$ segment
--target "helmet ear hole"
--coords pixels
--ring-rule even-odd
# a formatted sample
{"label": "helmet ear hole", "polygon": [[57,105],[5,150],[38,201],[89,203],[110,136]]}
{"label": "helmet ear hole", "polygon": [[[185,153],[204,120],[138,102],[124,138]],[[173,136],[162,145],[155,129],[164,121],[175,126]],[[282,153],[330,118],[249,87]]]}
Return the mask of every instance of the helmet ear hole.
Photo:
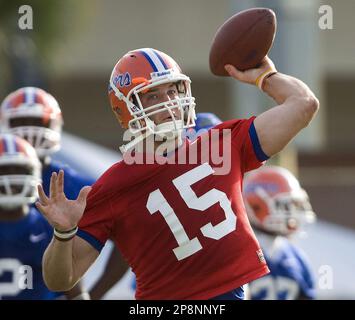
{"label": "helmet ear hole", "polygon": [[257,214],[259,213],[260,214],[261,207],[259,205],[255,204],[251,206],[253,207],[252,208],[256,215]]}
{"label": "helmet ear hole", "polygon": [[121,110],[117,107],[112,110],[118,115],[121,115],[122,114]]}
{"label": "helmet ear hole", "polygon": [[261,222],[262,221],[263,221],[266,216],[266,211],[264,210],[263,209],[259,204],[254,204],[252,207],[252,209],[256,218]]}

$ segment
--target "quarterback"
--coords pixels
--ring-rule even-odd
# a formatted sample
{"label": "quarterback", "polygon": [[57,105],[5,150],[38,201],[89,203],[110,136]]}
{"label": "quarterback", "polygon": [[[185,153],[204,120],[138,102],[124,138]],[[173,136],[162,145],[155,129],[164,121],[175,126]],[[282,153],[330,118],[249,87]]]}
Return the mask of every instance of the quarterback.
{"label": "quarterback", "polygon": [[[171,57],[155,49],[145,48],[128,52],[118,61],[112,72],[109,85],[109,97],[113,111],[121,125],[135,136],[120,149],[125,153],[143,154],[142,159],[149,158],[154,152],[154,163],[127,163],[123,160],[109,168],[92,187],[84,187],[76,200],[68,200],[63,191],[64,172],[52,173],[50,191],[47,196],[40,185],[37,206],[54,228],[54,236],[43,257],[44,280],[50,289],[56,291],[68,290],[75,285],[98,256],[106,240],[112,239],[135,274],[137,283],[136,299],[243,299],[243,285],[263,276],[269,272],[261,249],[249,224],[242,197],[243,174],[257,168],[271,156],[282,150],[293,137],[312,120],[318,108],[318,101],[310,89],[300,80],[277,72],[271,60],[266,57],[260,67],[242,72],[230,65],[225,66],[230,76],[245,83],[254,84],[274,99],[278,105],[255,117],[226,121],[212,129],[220,131],[217,142],[210,130],[205,133],[210,138],[208,148],[201,147],[204,134],[192,142],[183,138],[183,131],[194,126],[195,112],[195,102],[191,92],[190,80]],[[228,150],[232,165],[228,172],[217,174],[217,167],[213,160],[214,148],[221,150],[225,139],[231,143]],[[195,152],[194,163],[174,161],[163,163],[160,158],[173,158],[182,152],[188,153]],[[142,142],[153,138],[152,148]]]}

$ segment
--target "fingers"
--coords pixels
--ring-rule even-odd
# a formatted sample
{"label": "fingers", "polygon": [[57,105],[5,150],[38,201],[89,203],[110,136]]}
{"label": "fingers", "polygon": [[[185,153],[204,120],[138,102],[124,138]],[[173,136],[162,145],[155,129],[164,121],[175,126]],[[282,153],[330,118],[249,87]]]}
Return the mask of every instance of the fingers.
{"label": "fingers", "polygon": [[47,217],[47,211],[46,206],[49,202],[49,198],[46,195],[41,184],[40,184],[37,186],[39,198],[40,201],[37,201],[35,204],[38,210],[46,217]]}
{"label": "fingers", "polygon": [[226,71],[227,71],[230,76],[238,80],[243,81],[244,79],[244,72],[241,71],[235,68],[233,65],[228,64],[224,66]]}
{"label": "fingers", "polygon": [[57,193],[57,174],[56,172],[52,172],[51,178],[50,181],[50,198],[52,198],[56,197]]}
{"label": "fingers", "polygon": [[224,66],[229,75],[239,81],[250,84],[259,86],[259,83],[263,83],[258,80],[263,79],[263,78],[267,72],[272,71],[276,71],[275,67],[271,59],[267,56],[265,56],[260,65],[259,65],[254,68],[249,69],[244,71],[241,71],[234,67],[233,65],[227,64]]}
{"label": "fingers", "polygon": [[64,191],[64,171],[62,170],[60,170],[58,175],[57,184],[57,192],[59,193],[63,193]]}
{"label": "fingers", "polygon": [[52,172],[51,178],[50,181],[50,193],[49,197],[52,198],[56,198],[57,196],[64,195],[64,171],[62,170],[60,170],[58,174],[56,172]]}
{"label": "fingers", "polygon": [[77,201],[81,203],[82,204],[86,204],[86,199],[88,195],[92,188],[90,186],[86,186],[82,188],[78,196]]}
{"label": "fingers", "polygon": [[39,198],[41,203],[46,204],[48,203],[49,199],[46,195],[41,184],[40,183],[37,187]]}
{"label": "fingers", "polygon": [[35,204],[38,210],[46,217],[47,217],[47,212],[45,207],[46,206],[42,205],[38,200]]}

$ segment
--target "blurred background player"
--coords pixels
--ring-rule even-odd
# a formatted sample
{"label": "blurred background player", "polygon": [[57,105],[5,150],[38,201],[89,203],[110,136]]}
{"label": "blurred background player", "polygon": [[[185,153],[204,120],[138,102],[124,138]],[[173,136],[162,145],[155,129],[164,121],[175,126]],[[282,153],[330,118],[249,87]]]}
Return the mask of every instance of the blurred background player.
{"label": "blurred background player", "polygon": [[26,141],[12,134],[0,134],[0,141],[0,299],[32,299],[39,300],[56,298],[59,294],[49,291],[42,278],[42,257],[45,250],[52,237],[53,231],[51,227],[39,212],[32,206],[37,198],[37,185],[41,180],[41,165],[32,146]]}
{"label": "blurred background player", "polygon": [[249,287],[251,300],[280,300],[311,299],[315,298],[314,278],[304,253],[291,242],[292,236],[300,232],[305,224],[315,221],[315,215],[310,204],[306,191],[302,189],[298,181],[290,171],[281,167],[273,166],[267,166],[251,172],[245,179],[243,194],[247,211],[251,224],[264,253],[270,272],[269,274],[250,283]]}
{"label": "blurred background player", "polygon": [[82,176],[65,164],[51,158],[52,155],[60,149],[62,127],[63,121],[61,110],[58,103],[54,97],[47,92],[39,88],[31,87],[25,87],[17,90],[8,95],[4,100],[1,106],[0,114],[2,131],[11,133],[21,137],[28,141],[35,149],[42,164],[42,177],[44,190],[49,193],[49,183],[52,172],[57,172],[61,169],[65,170],[66,180],[64,188],[69,199],[76,199],[81,188],[86,185],[90,185],[95,181],[90,177]]}
{"label": "blurred background player", "polygon": [[[49,189],[50,179],[52,172],[59,172],[62,168],[65,172],[66,180],[64,188],[69,199],[76,199],[81,188],[86,185],[90,185],[94,182],[92,178],[87,176],[83,176],[65,164],[53,159],[51,156],[60,149],[61,137],[63,122],[61,110],[57,101],[51,94],[39,88],[33,87],[23,87],[9,94],[4,100],[1,105],[0,112],[0,126],[2,131],[16,135],[26,140],[33,146],[42,165],[42,178],[44,190],[49,194]],[[88,299],[88,294],[83,292],[80,283],[71,291],[72,297]]]}

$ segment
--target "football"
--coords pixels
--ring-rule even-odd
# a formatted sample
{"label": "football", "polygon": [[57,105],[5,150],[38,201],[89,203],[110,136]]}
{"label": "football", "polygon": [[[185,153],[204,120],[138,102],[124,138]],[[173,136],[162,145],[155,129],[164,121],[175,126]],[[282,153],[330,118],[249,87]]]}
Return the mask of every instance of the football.
{"label": "football", "polygon": [[217,31],[212,42],[209,57],[209,63],[211,72],[218,76],[229,76],[224,67],[225,63],[233,65],[240,70],[246,70],[257,66],[267,54],[272,46],[274,40],[276,29],[276,15],[271,9],[265,8],[253,8],[237,13],[226,21]]}

